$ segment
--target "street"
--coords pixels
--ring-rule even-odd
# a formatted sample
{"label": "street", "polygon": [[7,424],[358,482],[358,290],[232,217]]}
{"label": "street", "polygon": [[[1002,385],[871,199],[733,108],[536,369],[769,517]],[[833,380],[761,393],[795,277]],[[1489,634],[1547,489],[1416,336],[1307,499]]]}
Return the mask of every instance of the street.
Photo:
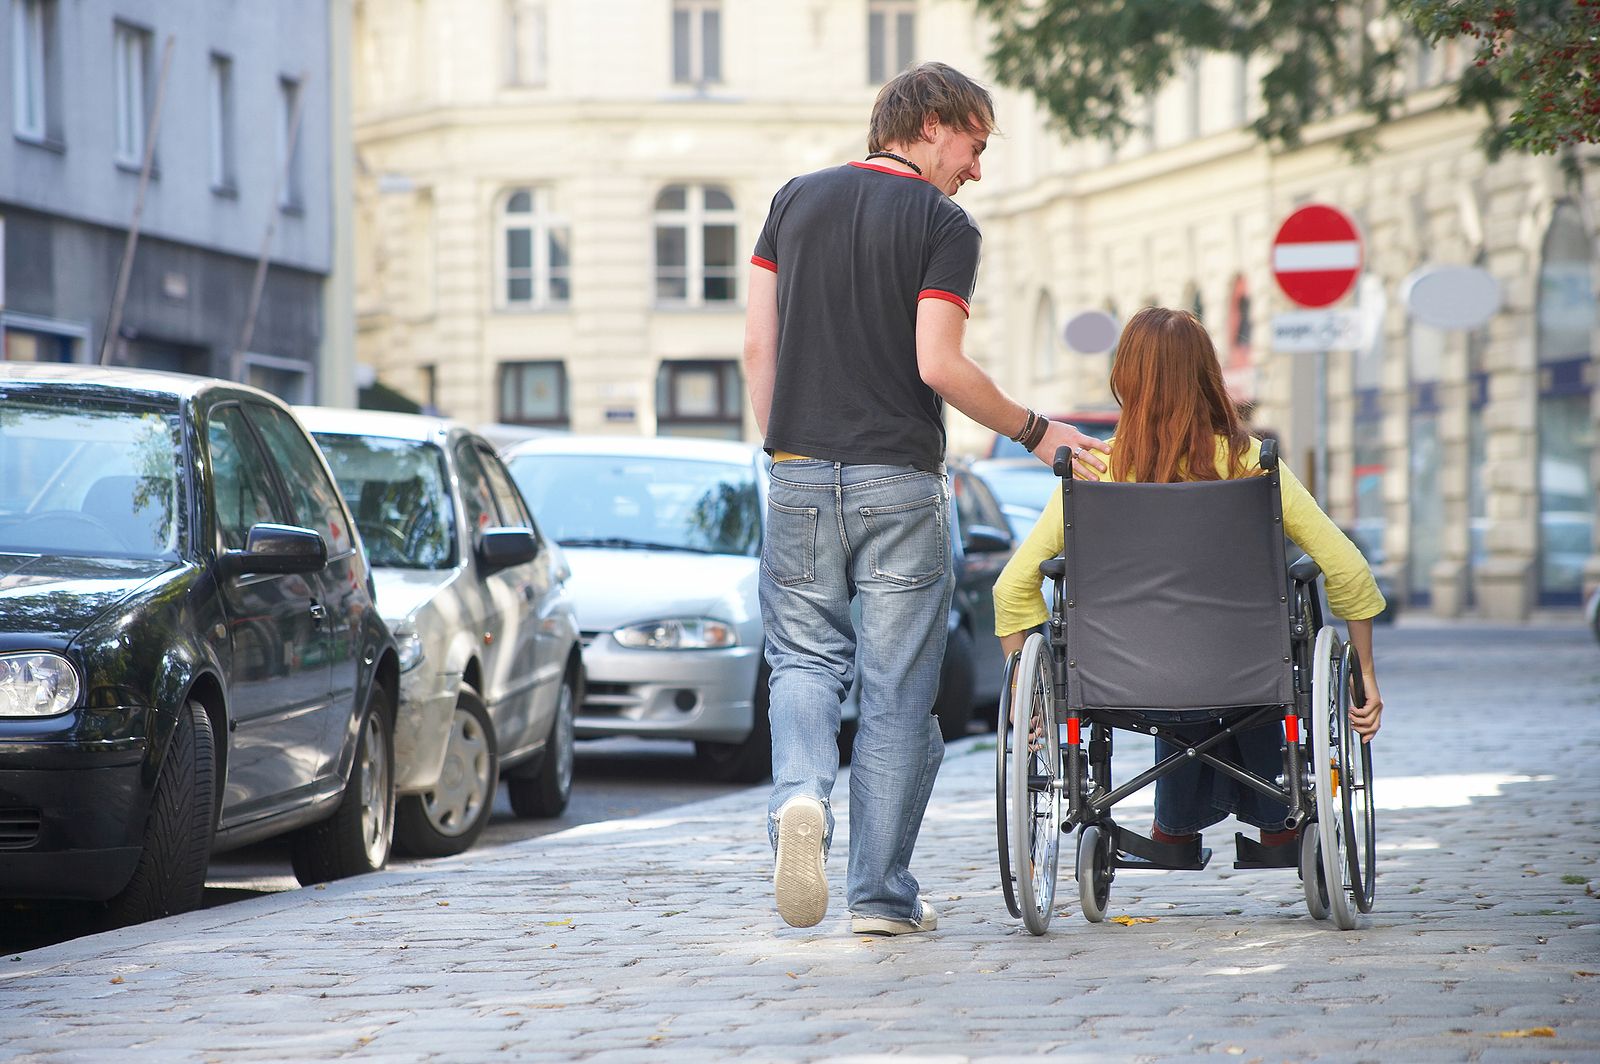
{"label": "street", "polygon": [[1375,756],[1380,861],[1376,910],[1349,934],[1309,919],[1293,871],[1232,871],[1227,860],[1230,822],[1207,833],[1220,855],[1207,872],[1120,874],[1108,910],[1131,923],[1085,924],[1067,871],[1050,934],[1036,939],[1005,913],[994,870],[991,745],[981,736],[951,744],[913,866],[941,913],[936,934],[888,940],[849,936],[842,901],[844,816],[829,869],[834,905],[818,928],[786,929],[772,912],[761,788],[301,891],[289,891],[11,956],[0,962],[0,1006],[7,1018],[3,1059],[34,1062],[97,1059],[471,1060],[846,1059],[891,1052],[916,1060],[1171,1059],[1209,1052],[1249,1060],[1580,1060],[1600,1055],[1600,788],[1591,769],[1600,748],[1600,646],[1575,624],[1501,627],[1421,621],[1378,633],[1380,677],[1388,709]]}

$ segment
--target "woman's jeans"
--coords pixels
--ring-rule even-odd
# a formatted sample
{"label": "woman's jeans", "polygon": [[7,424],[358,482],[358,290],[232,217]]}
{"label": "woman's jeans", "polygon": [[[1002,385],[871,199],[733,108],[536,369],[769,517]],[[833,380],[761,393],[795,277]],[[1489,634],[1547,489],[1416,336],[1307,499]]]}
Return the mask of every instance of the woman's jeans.
{"label": "woman's jeans", "polygon": [[[760,586],[770,684],[774,787],[769,808],[769,832],[776,847],[777,812],[793,796],[812,796],[824,803],[829,843],[834,824],[829,799],[838,772],[841,708],[860,664],[859,719],[850,772],[850,847],[846,897],[852,914],[915,920],[919,915],[918,886],[908,867],[944,748],[933,708],[945,646],[952,584],[947,485],[944,474],[886,465],[848,465],[816,460],[789,460],[772,467]],[[859,621],[852,620],[852,599],[859,605]]]}

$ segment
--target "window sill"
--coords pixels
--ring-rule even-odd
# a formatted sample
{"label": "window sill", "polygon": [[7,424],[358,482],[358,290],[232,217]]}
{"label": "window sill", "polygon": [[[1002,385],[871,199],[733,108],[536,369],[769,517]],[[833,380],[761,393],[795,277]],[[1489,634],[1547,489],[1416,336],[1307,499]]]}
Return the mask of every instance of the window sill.
{"label": "window sill", "polygon": [[238,187],[231,182],[223,184],[215,184],[211,185],[211,192],[219,198],[232,199],[236,200],[238,197]]}
{"label": "window sill", "polygon": [[287,216],[297,218],[303,218],[305,211],[303,204],[297,203],[279,203],[279,212]]}
{"label": "window sill", "polygon": [[652,310],[659,313],[678,314],[691,314],[698,313],[721,314],[744,313],[745,307],[741,301],[731,300],[698,304],[657,302],[652,306]]}
{"label": "window sill", "polygon": [[15,140],[32,147],[58,154],[65,154],[66,146],[62,140],[46,135],[42,137],[19,131],[14,133]]}
{"label": "window sill", "polygon": [[495,313],[510,315],[550,315],[571,313],[572,308],[570,303],[548,303],[546,304],[505,304],[494,307]]}
{"label": "window sill", "polygon": [[[122,158],[114,159],[114,166],[120,171],[137,176],[142,172],[142,161],[131,162]],[[150,171],[150,176],[152,180],[160,179],[160,165],[153,162]]]}

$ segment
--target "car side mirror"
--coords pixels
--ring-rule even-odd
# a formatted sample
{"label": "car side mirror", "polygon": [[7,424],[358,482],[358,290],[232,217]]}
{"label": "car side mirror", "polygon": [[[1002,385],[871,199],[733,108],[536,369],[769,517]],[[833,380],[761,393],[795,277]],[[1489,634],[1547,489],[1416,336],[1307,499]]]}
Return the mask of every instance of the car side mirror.
{"label": "car side mirror", "polygon": [[1011,536],[1007,531],[985,525],[974,525],[967,528],[963,540],[963,547],[966,552],[976,554],[1001,552],[1010,549],[1013,545]]}
{"label": "car side mirror", "polygon": [[495,570],[526,563],[533,560],[538,554],[539,542],[532,530],[524,527],[489,528],[480,534],[477,549],[477,555],[480,565],[487,570]]}
{"label": "car side mirror", "polygon": [[226,576],[259,573],[309,573],[321,570],[327,564],[327,549],[321,535],[312,529],[268,523],[253,525],[247,535],[245,547],[242,551],[226,551],[219,559],[219,566]]}

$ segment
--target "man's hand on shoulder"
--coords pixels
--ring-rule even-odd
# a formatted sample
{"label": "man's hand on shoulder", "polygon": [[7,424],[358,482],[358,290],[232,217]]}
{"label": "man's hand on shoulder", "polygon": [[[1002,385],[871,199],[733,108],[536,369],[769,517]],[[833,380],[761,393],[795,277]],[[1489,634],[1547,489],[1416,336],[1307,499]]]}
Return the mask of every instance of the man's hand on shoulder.
{"label": "man's hand on shoulder", "polygon": [[1042,440],[1032,453],[1047,465],[1052,465],[1057,450],[1062,447],[1069,447],[1074,453],[1073,470],[1078,479],[1099,480],[1107,468],[1105,461],[1096,453],[1109,454],[1109,445],[1104,441],[1081,432],[1069,424],[1051,421]]}

